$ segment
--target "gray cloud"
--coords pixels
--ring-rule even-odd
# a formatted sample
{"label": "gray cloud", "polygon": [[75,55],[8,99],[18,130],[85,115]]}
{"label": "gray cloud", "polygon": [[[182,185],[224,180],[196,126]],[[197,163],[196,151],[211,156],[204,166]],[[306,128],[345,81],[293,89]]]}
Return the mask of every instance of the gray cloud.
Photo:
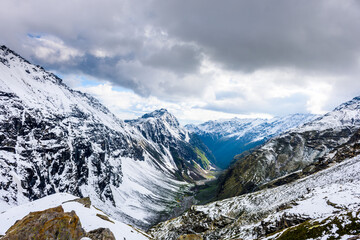
{"label": "gray cloud", "polygon": [[[0,37],[0,43],[5,44],[17,51],[23,56],[48,69],[53,69],[62,74],[81,73],[110,81],[117,85],[132,89],[137,93],[143,96],[155,95],[161,97],[199,95],[207,81],[198,80],[195,85],[202,85],[198,88],[193,89],[193,84],[179,83],[178,81],[190,74],[196,74],[201,63],[201,54],[197,48],[191,44],[173,41],[169,43],[168,39],[147,23],[149,18],[148,13],[151,9],[150,1],[126,1],[110,0],[100,4],[96,1],[88,0],[74,2],[65,0],[57,4],[44,0],[36,0],[31,3],[17,3],[11,0],[5,0],[0,10],[0,32],[8,32]],[[40,54],[45,48],[49,51],[54,49],[54,44],[59,44],[52,53]],[[67,48],[78,52],[79,54],[71,54]],[[52,41],[49,46],[43,39]]]}
{"label": "gray cloud", "polygon": [[196,73],[198,69],[201,62],[201,56],[198,50],[192,46],[186,45],[176,45],[169,48],[162,49],[158,50],[154,53],[144,59],[143,62],[146,65],[170,71],[173,71],[182,76],[187,73]]}
{"label": "gray cloud", "polygon": [[[247,73],[250,79],[252,73],[272,69],[294,69],[306,76],[325,81],[333,86],[332,95],[324,106],[328,109],[360,93],[360,26],[360,1],[324,0],[315,1],[307,0],[227,0],[223,1],[209,0],[183,0],[173,1],[151,0],[108,0],[100,3],[96,0],[62,1],[55,4],[47,0],[22,1],[18,0],[3,0],[0,9],[0,43],[5,44],[36,63],[63,74],[85,74],[109,81],[116,85],[131,89],[136,93],[143,96],[155,96],[166,101],[181,101],[190,97],[206,101],[208,87],[220,77],[223,71],[229,71],[237,82],[236,73]],[[253,101],[245,95],[230,89],[218,91],[214,89],[212,95],[216,97],[204,108],[218,111],[242,113],[261,112],[278,114],[295,111],[304,111],[309,95],[296,95],[299,91],[287,98],[276,98]],[[282,85],[290,85],[300,89],[304,83],[298,74],[295,79],[269,80],[262,81]],[[206,61],[216,65],[221,72],[202,71],[202,67]],[[266,90],[261,88],[261,83],[252,88],[254,93]],[[240,97],[246,104],[235,102]],[[330,75],[334,80],[327,80]]]}
{"label": "gray cloud", "polygon": [[158,24],[168,31],[170,35],[175,36],[184,41],[194,42],[203,48],[206,53],[225,67],[236,70],[251,71],[261,68],[284,66],[326,71],[341,70],[353,69],[354,65],[358,66],[360,30],[358,23],[360,19],[360,8],[357,1],[314,1],[282,0],[269,1],[265,0],[247,0],[243,1],[231,0],[222,1],[210,0],[201,0],[197,1],[186,0],[182,1],[158,1],[155,17]]}

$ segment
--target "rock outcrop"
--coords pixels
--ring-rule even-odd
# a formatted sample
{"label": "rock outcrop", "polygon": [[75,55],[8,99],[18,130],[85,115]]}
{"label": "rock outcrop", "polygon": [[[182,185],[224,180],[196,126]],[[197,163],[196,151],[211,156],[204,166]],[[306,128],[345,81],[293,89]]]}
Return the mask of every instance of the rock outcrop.
{"label": "rock outcrop", "polygon": [[30,213],[22,219],[16,222],[6,233],[2,240],[12,240],[35,239],[75,239],[79,239],[82,237],[86,236],[86,233],[81,226],[80,220],[74,211],[70,212],[64,212],[63,208],[61,206],[49,209],[44,211],[34,212]]}
{"label": "rock outcrop", "polygon": [[93,240],[116,240],[116,239],[113,233],[107,228],[100,228],[93,230],[87,233],[86,236],[87,237]]}
{"label": "rock outcrop", "polygon": [[45,240],[49,239],[68,240],[78,240],[84,237],[90,238],[92,240],[116,240],[113,233],[108,228],[98,228],[87,233],[82,227],[79,218],[74,211],[68,212],[64,212],[62,205],[57,207],[48,209],[43,211],[33,212],[30,213],[22,219],[17,221],[6,233],[2,240],[17,240],[32,239]]}

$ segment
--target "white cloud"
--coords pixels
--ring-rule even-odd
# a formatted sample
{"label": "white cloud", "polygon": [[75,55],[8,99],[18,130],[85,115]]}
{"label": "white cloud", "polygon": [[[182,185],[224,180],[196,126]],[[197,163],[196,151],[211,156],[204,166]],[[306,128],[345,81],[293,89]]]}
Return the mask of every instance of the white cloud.
{"label": "white cloud", "polygon": [[94,86],[87,86],[77,87],[78,90],[88,93],[99,99],[104,104],[121,119],[133,119],[139,117],[144,114],[161,108],[166,108],[178,118],[182,124],[193,123],[200,123],[212,119],[227,119],[236,117],[241,118],[255,118],[259,117],[264,118],[269,118],[273,116],[266,114],[250,114],[246,115],[240,114],[234,114],[221,112],[198,108],[199,102],[194,101],[172,102],[163,101],[155,97],[142,97],[131,91],[123,90],[117,90],[109,83],[105,83]]}
{"label": "white cloud", "polygon": [[76,57],[80,57],[84,55],[84,53],[78,49],[67,46],[65,44],[62,40],[54,36],[45,35],[41,36],[33,37],[29,36],[29,41],[25,45],[26,48],[30,48],[34,55],[38,58],[48,62],[52,64],[56,63],[71,62],[72,59]]}

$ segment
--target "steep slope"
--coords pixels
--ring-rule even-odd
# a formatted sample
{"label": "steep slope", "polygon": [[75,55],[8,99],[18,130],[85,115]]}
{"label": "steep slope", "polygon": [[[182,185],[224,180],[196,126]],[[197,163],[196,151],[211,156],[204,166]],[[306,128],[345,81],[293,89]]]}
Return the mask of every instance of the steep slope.
{"label": "steep slope", "polygon": [[[1,211],[9,206],[22,204],[58,192],[67,192],[80,197],[89,195],[95,204],[116,219],[145,228],[156,222],[159,215],[177,205],[177,200],[187,189],[189,184],[184,180],[192,180],[190,172],[188,179],[178,175],[179,169],[172,156],[159,147],[155,140],[144,136],[137,126],[128,124],[118,119],[94,98],[86,94],[70,89],[59,78],[40,67],[33,65],[6,47],[1,45],[0,50],[0,200]],[[163,136],[165,141],[173,136]],[[191,169],[182,170],[192,172]]]}
{"label": "steep slope", "polygon": [[[348,146],[351,153],[348,157],[357,156],[357,145],[353,143],[358,138],[360,126],[359,116],[360,110],[360,98],[357,97],[352,100],[341,105],[327,114],[311,122],[272,139],[259,149],[254,151],[248,155],[236,157],[236,162],[221,179],[221,188],[218,197],[222,199],[258,190],[263,185],[275,179],[303,169],[310,173],[325,167],[334,160],[334,155],[340,154]],[[282,181],[290,181],[292,177],[298,178],[299,176],[291,175]],[[280,180],[277,184],[281,184]]]}
{"label": "steep slope", "polygon": [[193,135],[188,133],[185,129],[181,128],[176,118],[165,109],[161,109],[144,115],[136,120],[128,120],[124,122],[128,123],[139,130],[146,139],[154,143],[153,147],[159,152],[170,157],[168,158],[174,161],[167,164],[170,168],[177,165],[176,173],[179,177],[179,179],[187,179],[188,181],[205,179],[207,174],[206,170],[214,169],[216,167],[212,161],[214,158],[211,152],[203,145],[196,142]]}
{"label": "steep slope", "polygon": [[218,166],[224,169],[228,167],[235,155],[240,154],[262,144],[267,140],[289,130],[312,120],[318,116],[310,114],[293,114],[282,117],[277,117],[270,119],[242,119],[234,118],[229,120],[209,121],[199,125],[186,125],[186,128],[191,132],[198,135],[203,142],[210,148],[216,159]]}

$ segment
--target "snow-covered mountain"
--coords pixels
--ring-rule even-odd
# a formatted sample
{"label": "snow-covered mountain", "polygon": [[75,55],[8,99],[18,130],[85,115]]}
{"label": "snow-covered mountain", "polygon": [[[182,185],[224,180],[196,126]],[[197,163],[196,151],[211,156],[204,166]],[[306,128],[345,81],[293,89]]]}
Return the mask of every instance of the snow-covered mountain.
{"label": "snow-covered mountain", "polygon": [[337,107],[332,111],[320,117],[314,121],[309,122],[302,127],[297,130],[303,132],[312,130],[321,131],[329,129],[335,129],[347,127],[360,126],[360,96],[358,96],[349,101],[342,104]]}
{"label": "snow-covered mountain", "polygon": [[[189,135],[179,127],[175,118],[170,114],[157,114],[163,110],[151,113],[138,120],[127,123],[120,120],[98,101],[89,95],[70,89],[59,78],[40,67],[30,63],[6,47],[1,45],[0,50],[0,199],[1,211],[9,206],[22,204],[59,192],[65,192],[78,196],[89,196],[95,205],[116,219],[128,223],[145,228],[157,221],[160,215],[177,205],[177,202],[189,185],[187,181],[202,178],[201,173],[205,171],[199,163],[195,172],[187,167],[189,162],[198,162],[205,154],[201,149],[191,145]],[[183,153],[183,146],[187,147],[188,152]]]}
{"label": "snow-covered mountain", "polygon": [[[253,191],[258,190],[260,186],[267,183],[272,180],[300,170],[304,171],[308,174],[321,169],[337,159],[343,160],[346,157],[356,156],[358,152],[357,142],[360,129],[360,122],[358,118],[360,110],[360,98],[356,97],[334,109],[333,111],[306,124],[274,138],[270,140],[260,148],[247,155],[240,155],[235,158],[236,163],[228,169],[225,175],[221,178],[219,198],[226,198]],[[339,156],[344,153],[345,157]]]}
{"label": "snow-covered mountain", "polygon": [[195,136],[179,126],[179,121],[165,109],[161,109],[150,113],[146,114],[139,118],[134,120],[126,120],[125,122],[137,129],[146,139],[153,143],[153,147],[163,154],[173,156],[169,158],[174,162],[167,163],[169,168],[172,166],[177,166],[177,174],[181,175],[180,179],[196,180],[205,179],[207,172],[203,170],[209,170],[216,167],[212,161],[213,157],[211,152],[205,145],[198,142]]}
{"label": "snow-covered mountain", "polygon": [[181,216],[153,227],[149,232],[157,239],[295,239],[299,240],[314,239],[358,239],[360,234],[360,137],[360,98],[356,97],[323,116],[272,139],[258,149],[246,155],[239,156],[236,163],[220,178],[220,187],[218,197],[223,200],[213,202],[203,206],[194,206],[187,212]]}
{"label": "snow-covered mountain", "polygon": [[222,120],[210,121],[197,125],[190,124],[185,126],[188,131],[197,134],[206,145],[210,148],[216,159],[218,167],[227,168],[235,155],[240,154],[245,151],[249,150],[262,144],[267,140],[271,138],[310,121],[316,118],[318,115],[308,114],[292,114],[281,117],[275,117],[271,119],[243,119],[235,118],[227,120]]}

